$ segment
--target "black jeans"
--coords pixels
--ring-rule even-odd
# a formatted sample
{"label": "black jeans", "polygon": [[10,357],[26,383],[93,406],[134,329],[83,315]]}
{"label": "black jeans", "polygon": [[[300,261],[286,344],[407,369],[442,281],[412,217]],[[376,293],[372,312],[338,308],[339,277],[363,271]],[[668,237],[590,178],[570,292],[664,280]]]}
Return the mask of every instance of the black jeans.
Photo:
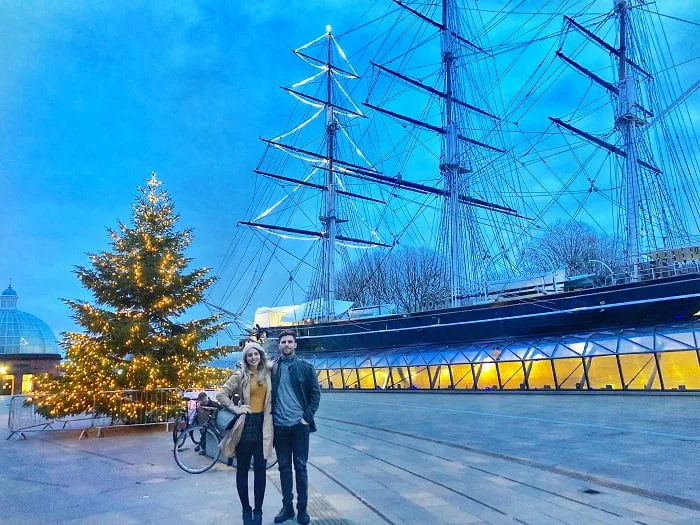
{"label": "black jeans", "polygon": [[293,463],[296,481],[297,501],[297,510],[306,511],[308,499],[308,485],[307,464],[309,449],[309,426],[299,423],[293,426],[287,427],[274,425],[274,444],[277,456],[284,507],[293,508],[293,490],[292,467]]}
{"label": "black jeans", "polygon": [[262,510],[263,503],[266,485],[266,460],[264,457],[262,441],[241,441],[238,445],[236,451],[237,466],[236,477],[236,484],[239,497],[243,509],[250,508],[248,489],[248,475],[252,457],[254,460],[253,466],[254,476],[254,501],[255,509]]}

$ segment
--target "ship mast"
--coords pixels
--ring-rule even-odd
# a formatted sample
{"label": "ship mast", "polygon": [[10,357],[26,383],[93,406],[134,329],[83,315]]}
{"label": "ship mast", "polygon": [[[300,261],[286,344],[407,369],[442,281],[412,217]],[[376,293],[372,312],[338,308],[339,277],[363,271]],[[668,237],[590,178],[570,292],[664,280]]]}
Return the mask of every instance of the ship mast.
{"label": "ship mast", "polygon": [[[648,127],[648,123],[643,116],[655,116],[650,110],[643,107],[637,96],[637,79],[639,74],[653,81],[653,76],[630,58],[631,53],[628,44],[630,40],[630,8],[628,0],[614,0],[614,11],[618,17],[619,27],[619,49],[610,45],[570,17],[564,17],[568,24],[615,56],[618,61],[617,82],[613,83],[605,80],[565,55],[559,50],[556,55],[581,73],[610,92],[615,101],[615,128],[619,133],[622,140],[621,146],[614,145],[557,118],[549,117],[552,122],[623,158],[622,167],[622,183],[625,213],[625,245],[627,273],[627,280],[638,281],[641,277],[639,273],[643,239],[639,231],[643,229],[641,212],[643,204],[648,206],[648,201],[642,202],[643,197],[641,193],[643,169],[659,176],[663,173],[653,162],[646,161],[639,157],[641,139],[644,132],[639,130],[644,126]],[[670,225],[677,222],[674,216],[672,202],[664,208],[657,210],[665,223],[660,227],[667,230],[663,240],[663,244],[676,235]],[[655,235],[647,229],[647,235]]]}
{"label": "ship mast", "polygon": [[474,217],[473,207],[496,213],[529,219],[508,206],[475,198],[470,195],[470,177],[471,167],[464,164],[463,152],[476,148],[485,152],[505,153],[504,148],[468,136],[460,124],[466,118],[462,114],[466,111],[478,118],[486,118],[496,123],[501,119],[487,110],[467,102],[460,86],[460,65],[466,47],[472,52],[489,54],[477,44],[459,34],[459,15],[454,0],[443,0],[440,4],[440,22],[398,0],[393,0],[397,5],[425,23],[439,30],[441,61],[442,89],[437,89],[423,79],[417,79],[386,66],[371,62],[378,75],[387,75],[395,80],[432,97],[439,103],[442,121],[440,126],[367,102],[365,106],[389,116],[404,125],[408,124],[420,129],[440,135],[440,163],[439,168],[442,185],[440,189],[408,182],[397,177],[392,181],[395,186],[412,191],[435,194],[444,198],[441,221],[440,248],[445,257],[445,275],[449,274],[445,285],[450,288],[445,295],[445,302],[450,308],[473,302],[477,296],[473,290],[484,278],[483,257],[476,256],[477,251],[483,255],[485,250]]}
{"label": "ship mast", "polygon": [[325,215],[320,218],[325,227],[327,235],[323,237],[324,249],[324,265],[322,278],[324,295],[323,316],[324,320],[331,320],[335,318],[335,256],[336,228],[338,221],[336,214],[336,189],[334,169],[334,149],[336,137],[337,123],[335,118],[332,97],[332,40],[331,27],[327,26],[327,49],[326,78],[327,84],[325,105],[326,109],[326,119],[325,124],[327,165],[326,176],[326,200]]}
{"label": "ship mast", "polygon": [[458,135],[457,124],[454,117],[453,92],[453,76],[455,72],[453,41],[453,25],[451,4],[450,0],[444,0],[442,7],[441,50],[444,72],[444,128],[445,132],[444,141],[443,162],[440,167],[445,181],[445,188],[448,198],[449,249],[450,289],[450,306],[455,307],[460,305],[461,301],[462,274],[460,270],[464,262],[465,247],[463,245],[461,231],[462,224],[460,220],[459,185],[460,168],[459,164],[457,142]]}
{"label": "ship mast", "polygon": [[626,219],[626,243],[627,267],[629,278],[633,281],[639,280],[640,245],[639,230],[639,203],[640,199],[639,178],[639,171],[637,157],[637,142],[638,128],[644,124],[644,120],[637,115],[637,109],[635,87],[635,78],[632,70],[627,68],[627,43],[628,5],[627,0],[615,0],[615,12],[619,15],[620,33],[619,62],[618,73],[618,90],[619,94],[616,114],[615,125],[622,135],[626,156],[624,164],[625,211]]}

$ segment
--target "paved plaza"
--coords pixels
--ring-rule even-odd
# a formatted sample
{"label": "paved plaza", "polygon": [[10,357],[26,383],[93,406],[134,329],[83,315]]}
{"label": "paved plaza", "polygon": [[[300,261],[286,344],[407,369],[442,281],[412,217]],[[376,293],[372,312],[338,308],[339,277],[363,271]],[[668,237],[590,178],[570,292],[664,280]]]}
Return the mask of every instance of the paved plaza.
{"label": "paved plaza", "polygon": [[[309,470],[312,524],[420,524],[515,523],[537,525],[552,523],[593,524],[700,524],[700,395],[551,394],[493,393],[324,392],[318,416],[319,431],[312,436]],[[87,439],[78,440],[76,431],[31,433],[26,438],[0,441],[0,522],[6,524],[206,524],[241,523],[234,471],[222,464],[199,476],[181,472],[173,462],[171,437],[161,427],[106,431],[101,439],[93,429]],[[263,523],[271,523],[281,504],[277,469],[269,471]],[[0,398],[0,430],[6,430],[9,397]]]}

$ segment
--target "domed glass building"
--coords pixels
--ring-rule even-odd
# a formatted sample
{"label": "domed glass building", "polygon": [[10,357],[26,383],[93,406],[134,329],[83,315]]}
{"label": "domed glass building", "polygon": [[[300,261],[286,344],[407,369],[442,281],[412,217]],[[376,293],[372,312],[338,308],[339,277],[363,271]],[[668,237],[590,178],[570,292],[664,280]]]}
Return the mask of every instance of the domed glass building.
{"label": "domed glass building", "polygon": [[61,356],[57,340],[53,332],[45,322],[33,315],[17,309],[18,295],[11,285],[0,294],[0,394],[6,394],[25,393],[31,391],[34,375],[45,372],[56,373]]}

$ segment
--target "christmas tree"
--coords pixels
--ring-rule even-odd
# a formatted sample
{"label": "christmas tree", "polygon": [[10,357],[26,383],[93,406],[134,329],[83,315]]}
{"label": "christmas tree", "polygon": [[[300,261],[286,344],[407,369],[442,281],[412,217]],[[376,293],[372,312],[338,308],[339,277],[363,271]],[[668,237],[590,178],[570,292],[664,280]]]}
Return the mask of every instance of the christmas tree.
{"label": "christmas tree", "polygon": [[[234,350],[227,346],[204,349],[200,347],[228,325],[218,315],[192,320],[183,320],[183,313],[203,301],[203,293],[216,279],[208,276],[209,268],[187,270],[191,261],[184,254],[192,239],[192,230],[175,230],[179,218],[169,196],[153,173],[146,186],[141,188],[134,204],[130,227],[118,220],[118,231],[109,230],[112,250],[90,255],[91,267],[78,266],[75,271],[83,286],[94,295],[94,303],[63,300],[71,308],[73,318],[84,331],[64,333],[61,345],[67,354],[61,377],[41,376],[37,381],[37,391],[30,397],[40,413],[51,418],[94,411],[98,414],[135,420],[141,413],[158,411],[156,404],[169,404],[160,395],[158,403],[124,395],[125,388],[143,391],[165,388],[198,388],[222,382],[228,372],[206,367],[209,360]],[[169,415],[158,412],[160,418]]]}

